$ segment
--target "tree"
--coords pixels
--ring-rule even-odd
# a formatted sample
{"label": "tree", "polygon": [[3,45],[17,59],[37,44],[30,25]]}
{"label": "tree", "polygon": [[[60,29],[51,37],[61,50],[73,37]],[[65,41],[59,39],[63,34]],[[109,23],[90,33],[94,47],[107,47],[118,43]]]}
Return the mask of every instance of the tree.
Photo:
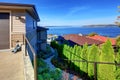
{"label": "tree", "polygon": [[[98,77],[97,75],[98,79],[99,80],[114,80],[115,78],[115,74],[114,73],[115,69],[115,65],[105,64],[99,64],[98,67]],[[112,47],[111,43],[109,40],[101,46],[101,53],[100,58],[100,62],[109,62],[114,63],[114,51]]]}
{"label": "tree", "polygon": [[[120,21],[119,23],[120,17],[120,16],[117,16],[117,21],[115,23],[119,28],[120,26]],[[120,12],[120,6],[118,6],[118,12]]]}
{"label": "tree", "polygon": [[[99,48],[95,45],[92,45],[89,50],[88,53],[88,61],[98,62],[99,60],[99,54],[100,56],[99,52]],[[92,63],[88,63],[88,74],[91,80],[93,80],[94,74],[94,64]]]}
{"label": "tree", "polygon": [[119,49],[120,46],[120,37],[119,35],[116,39],[116,44]]}
{"label": "tree", "polygon": [[[115,65],[117,66],[116,67],[115,76],[116,80],[120,80],[120,66]],[[119,49],[117,54],[116,55],[115,60],[117,64],[120,64],[120,49]]]}
{"label": "tree", "polygon": [[[80,57],[82,49],[81,46],[77,46],[77,51],[76,49],[77,57],[76,59],[78,60],[81,60],[81,57]],[[77,61],[77,67],[79,67],[79,69],[76,71],[80,71],[80,64],[82,62]]]}
{"label": "tree", "polygon": [[[81,60],[87,61],[88,53],[87,55],[88,45],[87,44],[83,45],[83,47],[81,53]],[[82,76],[85,72],[87,75],[88,69],[88,63],[86,62],[81,62],[80,64],[80,68],[82,72],[81,73]],[[84,72],[84,73],[83,74],[83,72]]]}
{"label": "tree", "polygon": [[92,36],[99,35],[95,32],[91,32],[93,33],[88,34],[88,36]]}

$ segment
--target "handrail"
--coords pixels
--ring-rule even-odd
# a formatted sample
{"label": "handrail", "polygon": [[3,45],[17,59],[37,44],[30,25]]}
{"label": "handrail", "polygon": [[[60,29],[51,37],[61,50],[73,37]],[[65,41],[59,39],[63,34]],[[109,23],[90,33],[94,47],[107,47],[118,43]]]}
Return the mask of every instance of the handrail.
{"label": "handrail", "polygon": [[[34,80],[37,80],[37,56],[34,49],[33,48],[28,40],[26,36],[24,37],[25,39],[25,49],[26,49],[26,47],[27,43],[32,53],[34,58],[33,57],[34,61]],[[26,50],[25,50],[25,51],[26,51]]]}
{"label": "handrail", "polygon": [[34,57],[36,54],[33,48],[26,37],[25,38],[25,39],[28,44],[28,45],[30,48],[33,54]]}

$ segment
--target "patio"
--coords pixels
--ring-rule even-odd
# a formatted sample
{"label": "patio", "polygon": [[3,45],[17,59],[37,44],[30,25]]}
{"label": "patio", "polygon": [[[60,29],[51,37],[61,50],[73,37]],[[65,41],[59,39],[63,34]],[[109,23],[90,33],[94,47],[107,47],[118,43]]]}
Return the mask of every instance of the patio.
{"label": "patio", "polygon": [[24,74],[24,65],[23,56],[23,52],[22,51],[15,54],[10,51],[0,51],[0,79],[5,80],[24,80],[25,79]]}

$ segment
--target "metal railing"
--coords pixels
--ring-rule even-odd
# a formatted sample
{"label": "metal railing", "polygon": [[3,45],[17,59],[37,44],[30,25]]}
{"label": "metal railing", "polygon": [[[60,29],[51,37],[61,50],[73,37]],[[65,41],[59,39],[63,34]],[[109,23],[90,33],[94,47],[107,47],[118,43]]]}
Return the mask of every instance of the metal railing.
{"label": "metal railing", "polygon": [[25,38],[25,56],[27,56],[27,45],[28,45],[31,51],[33,56],[33,60],[34,70],[34,80],[37,80],[37,53],[36,55],[35,51],[28,40],[27,37],[23,37]]}

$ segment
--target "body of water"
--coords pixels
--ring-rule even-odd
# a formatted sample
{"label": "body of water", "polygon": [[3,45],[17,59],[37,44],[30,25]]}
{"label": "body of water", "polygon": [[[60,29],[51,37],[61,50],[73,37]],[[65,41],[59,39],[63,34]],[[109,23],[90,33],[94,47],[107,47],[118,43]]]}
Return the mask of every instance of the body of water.
{"label": "body of water", "polygon": [[65,35],[66,34],[80,34],[78,33],[85,34],[83,35],[89,34],[93,32],[95,32],[99,34],[100,35],[111,37],[118,37],[116,36],[120,35],[120,28],[116,26],[117,27],[70,27],[66,26],[68,27],[47,27],[49,28],[48,33],[49,34]]}

